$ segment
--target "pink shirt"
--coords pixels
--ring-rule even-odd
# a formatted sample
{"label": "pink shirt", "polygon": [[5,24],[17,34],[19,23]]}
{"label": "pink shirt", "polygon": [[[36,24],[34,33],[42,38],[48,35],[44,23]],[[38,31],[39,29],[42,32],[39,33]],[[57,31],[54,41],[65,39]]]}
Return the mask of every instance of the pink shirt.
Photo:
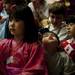
{"label": "pink shirt", "polygon": [[[46,69],[44,54],[45,52],[42,46],[38,43],[37,42],[33,43],[30,44],[25,42],[26,43],[23,43],[13,50],[12,49],[12,44],[13,40],[9,39],[5,39],[1,41],[0,42],[0,63],[1,63],[3,64],[0,64],[0,67],[3,67],[1,68],[0,69],[0,70],[4,72],[0,72],[5,74],[3,75],[47,75],[47,67]],[[6,65],[5,63],[6,61]]]}

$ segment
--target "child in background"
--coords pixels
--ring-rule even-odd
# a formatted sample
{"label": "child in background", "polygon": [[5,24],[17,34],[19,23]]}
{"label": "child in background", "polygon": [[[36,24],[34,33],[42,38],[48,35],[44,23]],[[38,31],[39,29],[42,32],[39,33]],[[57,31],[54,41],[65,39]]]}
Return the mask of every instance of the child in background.
{"label": "child in background", "polygon": [[64,21],[65,15],[65,5],[63,3],[59,2],[55,2],[52,4],[51,5],[49,9],[49,16],[51,23],[49,27],[49,30],[57,34],[59,38],[60,42],[61,41],[65,39],[68,39],[67,31],[66,30],[66,26]]}
{"label": "child in background", "polygon": [[70,16],[65,20],[67,24],[68,24],[66,28],[67,28],[68,35],[72,37],[71,39],[65,40],[61,42],[62,49],[63,47],[65,51],[70,58],[71,59],[75,62],[75,16]]}
{"label": "child in background", "polygon": [[46,56],[48,57],[46,57],[48,68],[49,75],[68,75],[75,74],[75,63],[70,59],[69,58],[67,54],[63,51],[62,52],[60,46],[59,48],[60,42],[58,36],[54,33],[49,31],[48,29],[45,29],[41,31],[43,35],[42,42],[44,45],[44,47],[46,51]]}

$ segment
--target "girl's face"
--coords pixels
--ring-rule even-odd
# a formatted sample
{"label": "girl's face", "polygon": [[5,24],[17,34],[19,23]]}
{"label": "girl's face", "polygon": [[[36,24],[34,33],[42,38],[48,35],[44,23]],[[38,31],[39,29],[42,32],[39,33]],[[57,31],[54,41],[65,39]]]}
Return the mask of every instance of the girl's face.
{"label": "girl's face", "polygon": [[9,21],[9,29],[11,34],[15,36],[23,36],[25,29],[24,31],[25,26],[24,28],[24,22],[21,20],[17,20],[13,19]]}
{"label": "girl's face", "polygon": [[74,38],[75,36],[75,24],[74,23],[70,23],[66,28],[69,35],[73,36]]}

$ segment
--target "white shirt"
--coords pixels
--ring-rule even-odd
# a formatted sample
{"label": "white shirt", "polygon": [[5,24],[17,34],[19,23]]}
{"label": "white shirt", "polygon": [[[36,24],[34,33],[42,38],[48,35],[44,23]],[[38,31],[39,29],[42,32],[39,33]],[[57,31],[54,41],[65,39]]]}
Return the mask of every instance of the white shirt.
{"label": "white shirt", "polygon": [[60,28],[55,28],[51,23],[49,30],[54,32],[55,33],[56,33],[59,38],[60,41],[64,40],[69,38],[67,32],[66,28],[64,27],[66,26],[64,26]]}
{"label": "white shirt", "polygon": [[5,34],[5,28],[7,21],[8,16],[5,10],[5,9],[0,13],[0,17],[1,15],[3,19],[2,20],[0,23],[0,39],[4,38]]}
{"label": "white shirt", "polygon": [[47,4],[46,2],[44,6],[37,9],[36,10],[35,12],[35,9],[32,2],[31,1],[28,5],[31,9],[35,18],[37,17],[37,16],[36,12],[37,12],[42,19],[47,18],[48,18],[48,11],[49,9]]}

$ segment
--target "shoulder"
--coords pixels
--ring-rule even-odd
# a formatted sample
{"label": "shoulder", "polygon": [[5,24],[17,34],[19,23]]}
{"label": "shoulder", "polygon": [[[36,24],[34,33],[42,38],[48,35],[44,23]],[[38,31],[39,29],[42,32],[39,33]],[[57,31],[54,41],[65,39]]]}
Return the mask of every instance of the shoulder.
{"label": "shoulder", "polygon": [[42,45],[43,44],[41,44],[38,42],[34,42],[32,43],[25,43],[24,46],[25,49],[23,50],[27,50],[29,52],[33,52],[40,51],[44,51],[44,49]]}
{"label": "shoulder", "polygon": [[66,44],[71,44],[72,43],[72,39],[67,39],[69,40],[65,40],[61,41],[61,44],[68,45]]}
{"label": "shoulder", "polygon": [[33,3],[31,1],[28,5],[29,7],[33,6]]}
{"label": "shoulder", "polygon": [[10,39],[0,39],[0,46],[7,45],[8,45],[8,43],[12,40]]}
{"label": "shoulder", "polygon": [[63,58],[67,58],[68,56],[63,50],[61,53],[60,51],[60,56]]}
{"label": "shoulder", "polygon": [[32,2],[31,2],[27,5],[32,9],[30,10],[34,11],[34,7]]}
{"label": "shoulder", "polygon": [[70,43],[68,42],[71,40],[65,40],[61,41],[61,45],[60,43],[61,47],[62,45],[66,45]]}
{"label": "shoulder", "polygon": [[36,49],[42,47],[41,43],[37,42],[33,42],[35,43],[31,43],[30,46],[32,49]]}

